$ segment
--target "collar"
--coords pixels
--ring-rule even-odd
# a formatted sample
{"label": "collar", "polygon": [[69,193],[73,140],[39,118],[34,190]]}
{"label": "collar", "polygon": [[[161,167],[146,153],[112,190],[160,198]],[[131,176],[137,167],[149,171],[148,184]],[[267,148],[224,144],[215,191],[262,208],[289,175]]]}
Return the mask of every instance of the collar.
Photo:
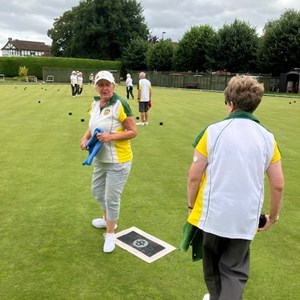
{"label": "collar", "polygon": [[244,111],[238,111],[231,113],[231,114],[224,119],[224,120],[238,118],[249,119],[255,122],[260,123],[258,119],[251,113]]}
{"label": "collar", "polygon": [[[104,107],[110,106],[111,105],[117,102],[118,97],[119,98],[117,94],[115,93],[113,93],[113,95],[107,103],[106,103]],[[98,96],[94,96],[94,101],[100,101],[101,98]]]}

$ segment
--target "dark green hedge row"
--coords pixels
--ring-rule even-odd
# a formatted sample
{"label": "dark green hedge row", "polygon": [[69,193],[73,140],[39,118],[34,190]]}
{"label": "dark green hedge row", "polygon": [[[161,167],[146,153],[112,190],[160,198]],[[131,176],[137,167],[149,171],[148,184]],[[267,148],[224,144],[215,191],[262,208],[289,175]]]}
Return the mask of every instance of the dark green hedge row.
{"label": "dark green hedge row", "polygon": [[28,76],[36,76],[40,81],[43,77],[43,68],[45,67],[66,68],[70,68],[76,70],[85,69],[112,70],[116,70],[120,71],[122,67],[122,63],[119,61],[107,61],[90,59],[70,58],[46,57],[0,57],[0,74],[3,74],[7,77],[18,77],[18,71],[20,66],[26,66],[28,69]]}

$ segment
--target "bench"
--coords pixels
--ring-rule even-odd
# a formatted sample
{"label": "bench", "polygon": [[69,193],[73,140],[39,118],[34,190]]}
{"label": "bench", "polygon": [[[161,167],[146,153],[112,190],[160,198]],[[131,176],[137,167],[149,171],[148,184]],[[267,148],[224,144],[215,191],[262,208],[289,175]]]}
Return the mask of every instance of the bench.
{"label": "bench", "polygon": [[54,76],[52,75],[48,75],[46,80],[47,84],[49,82],[54,82]]}
{"label": "bench", "polygon": [[26,81],[29,82],[37,82],[37,77],[35,76],[27,76]]}

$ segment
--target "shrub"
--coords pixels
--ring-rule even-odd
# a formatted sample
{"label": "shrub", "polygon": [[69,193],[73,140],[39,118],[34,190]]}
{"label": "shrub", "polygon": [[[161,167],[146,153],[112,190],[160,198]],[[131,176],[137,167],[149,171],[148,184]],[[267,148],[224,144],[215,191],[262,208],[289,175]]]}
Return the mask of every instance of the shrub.
{"label": "shrub", "polygon": [[22,81],[26,81],[26,78],[28,74],[28,68],[25,66],[20,66],[18,70],[18,74],[19,76]]}

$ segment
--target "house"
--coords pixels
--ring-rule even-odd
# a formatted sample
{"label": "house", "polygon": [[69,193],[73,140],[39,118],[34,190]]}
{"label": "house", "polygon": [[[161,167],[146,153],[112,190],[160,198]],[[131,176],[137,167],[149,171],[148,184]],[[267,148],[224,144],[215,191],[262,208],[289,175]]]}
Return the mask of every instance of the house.
{"label": "house", "polygon": [[8,38],[8,42],[5,45],[1,50],[2,52],[2,56],[16,57],[17,56],[51,56],[51,46],[44,44],[46,43],[40,42],[17,40],[19,39],[13,40],[12,38]]}

